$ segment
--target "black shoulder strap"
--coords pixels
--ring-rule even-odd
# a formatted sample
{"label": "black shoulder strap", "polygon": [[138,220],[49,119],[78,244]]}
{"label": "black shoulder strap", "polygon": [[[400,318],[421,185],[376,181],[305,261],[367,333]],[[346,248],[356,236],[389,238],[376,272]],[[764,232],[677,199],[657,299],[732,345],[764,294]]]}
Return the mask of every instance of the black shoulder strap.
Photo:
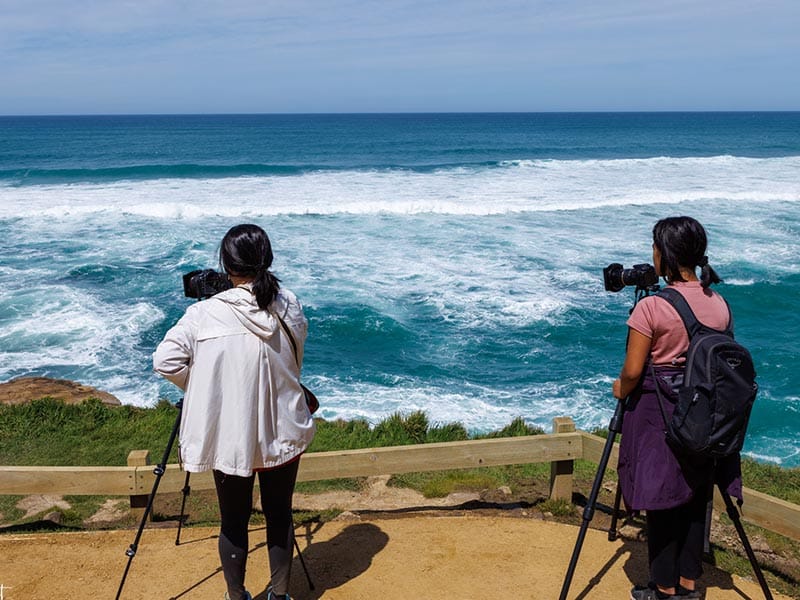
{"label": "black shoulder strap", "polygon": [[675,308],[682,320],[685,326],[690,339],[692,338],[702,325],[697,319],[694,313],[683,296],[676,290],[668,287],[658,291],[656,295],[660,296],[666,300]]}
{"label": "black shoulder strap", "polygon": [[[683,321],[690,339],[691,339],[698,330],[705,326],[699,322],[688,303],[681,293],[674,289],[668,287],[658,290],[657,295],[667,300],[675,309]],[[733,315],[727,300],[723,299],[728,309],[729,320],[727,327],[721,331],[733,337]]]}
{"label": "black shoulder strap", "polygon": [[275,311],[274,316],[277,318],[285,332],[292,346],[295,359],[299,367],[299,359],[298,355],[297,346],[291,331],[281,316]]}

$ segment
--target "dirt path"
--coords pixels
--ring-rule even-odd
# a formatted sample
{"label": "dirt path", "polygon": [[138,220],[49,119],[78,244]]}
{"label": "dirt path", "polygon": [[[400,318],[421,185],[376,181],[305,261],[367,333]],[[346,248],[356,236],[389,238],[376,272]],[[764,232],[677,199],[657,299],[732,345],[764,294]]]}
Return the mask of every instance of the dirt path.
{"label": "dirt path", "polygon": [[[335,521],[298,527],[298,541],[316,589],[310,592],[300,562],[295,558],[290,592],[296,600],[330,599],[365,600],[390,600],[408,598],[478,599],[484,592],[499,599],[557,599],[578,531],[577,527],[523,516],[479,516],[441,513],[376,513],[369,516],[346,514]],[[3,600],[114,599],[128,559],[124,552],[134,540],[135,530],[42,534],[9,534],[0,536],[0,585]],[[175,545],[175,528],[145,529],[121,596],[124,600],[149,599],[220,600],[225,584],[218,568],[216,528],[184,528],[179,546]],[[605,532],[589,529],[570,591],[570,599],[626,599],[632,582],[646,580],[645,546],[640,542],[621,540],[609,543]],[[707,600],[755,600],[763,597],[758,584],[706,567]],[[263,527],[251,529],[251,556],[247,582],[256,600],[264,600],[267,577]]]}

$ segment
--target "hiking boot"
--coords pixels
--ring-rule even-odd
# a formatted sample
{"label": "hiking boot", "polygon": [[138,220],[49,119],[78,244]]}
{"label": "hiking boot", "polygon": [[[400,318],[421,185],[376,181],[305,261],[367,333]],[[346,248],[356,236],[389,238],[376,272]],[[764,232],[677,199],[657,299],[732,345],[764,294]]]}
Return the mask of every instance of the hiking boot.
{"label": "hiking boot", "polygon": [[[244,600],[252,600],[252,597],[250,593],[249,592],[245,592],[245,595]],[[224,595],[224,600],[230,600],[230,597],[227,591]]]}
{"label": "hiking boot", "polygon": [[663,594],[656,589],[651,587],[636,586],[631,591],[630,596],[631,600],[682,600],[688,598],[685,596]]}
{"label": "hiking boot", "polygon": [[683,600],[699,600],[703,597],[699,590],[689,590],[678,585],[677,592],[677,596]]}

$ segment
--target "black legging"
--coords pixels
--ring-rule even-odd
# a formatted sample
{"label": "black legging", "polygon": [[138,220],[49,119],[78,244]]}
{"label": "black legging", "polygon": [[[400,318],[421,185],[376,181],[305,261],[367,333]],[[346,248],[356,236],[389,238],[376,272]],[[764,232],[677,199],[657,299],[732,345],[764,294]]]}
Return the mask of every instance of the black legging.
{"label": "black legging", "polygon": [[687,504],[669,509],[647,511],[648,550],[651,580],[663,588],[677,587],[680,577],[696,581],[702,574],[702,557],[703,553],[707,502],[705,493],[697,492]]}
{"label": "black legging", "polygon": [[[242,600],[246,598],[244,585],[248,548],[248,528],[251,513],[255,475],[244,477],[228,475],[215,470],[214,475],[221,516],[221,531],[218,545],[221,562],[230,600]],[[267,543],[272,587],[276,595],[287,594],[293,553],[293,534],[292,499],[299,463],[298,459],[282,466],[258,473],[261,501],[267,524]]]}

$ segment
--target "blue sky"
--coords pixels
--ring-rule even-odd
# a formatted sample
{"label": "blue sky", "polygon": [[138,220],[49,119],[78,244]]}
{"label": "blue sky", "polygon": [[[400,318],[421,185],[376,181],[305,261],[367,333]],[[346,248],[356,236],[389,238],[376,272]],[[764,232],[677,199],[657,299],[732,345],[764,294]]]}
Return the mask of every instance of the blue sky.
{"label": "blue sky", "polygon": [[85,0],[0,0],[0,114],[195,113],[672,110],[800,110],[800,2],[796,0],[566,0],[409,1],[136,0]]}

